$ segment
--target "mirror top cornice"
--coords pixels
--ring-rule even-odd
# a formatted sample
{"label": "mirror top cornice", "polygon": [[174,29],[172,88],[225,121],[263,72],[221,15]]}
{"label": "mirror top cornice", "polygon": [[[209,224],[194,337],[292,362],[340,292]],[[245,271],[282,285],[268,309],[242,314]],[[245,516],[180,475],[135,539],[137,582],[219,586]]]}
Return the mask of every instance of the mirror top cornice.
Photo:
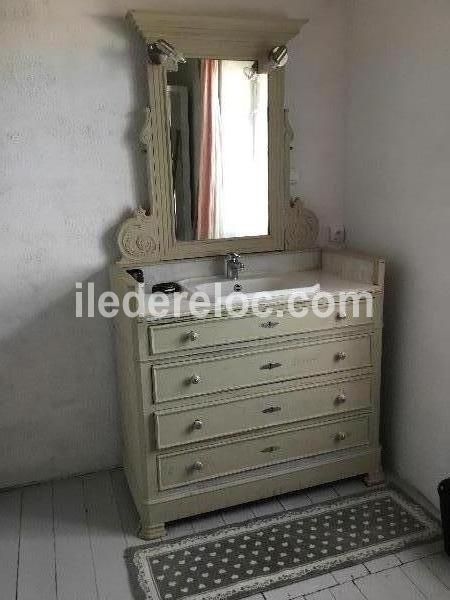
{"label": "mirror top cornice", "polygon": [[168,40],[181,52],[187,57],[199,57],[235,59],[254,59],[266,53],[271,47],[285,44],[299,33],[301,29],[308,21],[307,19],[296,19],[282,18],[271,15],[260,17],[254,15],[245,17],[241,16],[213,16],[165,13],[142,10],[129,10],[127,17],[134,25],[146,42],[150,43],[162,38]]}

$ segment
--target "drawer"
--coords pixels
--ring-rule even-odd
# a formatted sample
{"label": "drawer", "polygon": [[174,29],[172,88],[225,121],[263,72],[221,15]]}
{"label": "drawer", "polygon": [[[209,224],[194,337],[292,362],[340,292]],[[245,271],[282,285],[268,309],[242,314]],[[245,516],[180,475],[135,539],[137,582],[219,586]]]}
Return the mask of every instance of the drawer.
{"label": "drawer", "polygon": [[269,464],[329,452],[334,450],[355,447],[368,443],[368,416],[356,419],[324,424],[302,429],[291,429],[275,434],[248,438],[244,440],[188,452],[158,456],[160,489],[167,489],[217,477],[263,466]]}
{"label": "drawer", "polygon": [[261,317],[254,315],[243,317],[214,318],[201,320],[196,319],[181,323],[161,325],[153,325],[148,327],[149,346],[149,354],[157,354],[166,352],[186,350],[223,344],[261,339],[268,339],[278,336],[359,325],[370,323],[373,317],[366,317],[366,301],[361,301],[359,308],[359,316],[353,316],[353,306],[349,302],[345,312],[340,313],[338,308],[328,317],[322,317],[315,315],[310,309],[306,316],[298,318],[289,314],[280,317],[276,316]]}
{"label": "drawer", "polygon": [[181,444],[188,444],[212,438],[299,420],[304,420],[334,414],[341,414],[370,407],[371,401],[371,379],[366,379],[329,384],[322,386],[291,390],[249,398],[224,404],[200,407],[155,414],[158,448],[165,448]]}
{"label": "drawer", "polygon": [[264,350],[252,353],[186,362],[173,363],[169,365],[156,365],[152,367],[154,400],[156,403],[183,398],[193,397],[225,390],[303,377],[323,373],[344,371],[350,369],[369,366],[371,361],[370,337],[366,337],[318,343],[303,347]]}

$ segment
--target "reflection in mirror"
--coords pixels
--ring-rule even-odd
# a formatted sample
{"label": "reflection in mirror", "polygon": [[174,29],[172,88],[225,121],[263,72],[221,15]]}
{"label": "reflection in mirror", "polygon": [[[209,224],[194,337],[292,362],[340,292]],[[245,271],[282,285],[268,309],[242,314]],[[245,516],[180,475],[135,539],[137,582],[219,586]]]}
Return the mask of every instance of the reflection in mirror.
{"label": "reflection in mirror", "polygon": [[268,196],[268,80],[266,74],[256,74],[251,61],[204,59],[188,59],[186,63],[178,65],[178,71],[167,72],[172,162],[172,169],[177,240],[186,241],[269,235]]}

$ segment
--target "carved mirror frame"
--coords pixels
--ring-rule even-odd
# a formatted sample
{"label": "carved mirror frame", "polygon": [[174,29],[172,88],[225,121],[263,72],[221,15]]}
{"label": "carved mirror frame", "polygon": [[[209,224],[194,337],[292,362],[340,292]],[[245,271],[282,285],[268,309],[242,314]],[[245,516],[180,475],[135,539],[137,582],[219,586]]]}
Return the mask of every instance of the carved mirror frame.
{"label": "carved mirror frame", "polygon": [[[232,251],[247,252],[259,252],[281,250],[286,247],[285,232],[287,223],[285,206],[288,202],[286,191],[286,143],[290,141],[291,130],[286,125],[284,106],[284,68],[268,73],[269,194],[269,235],[262,236],[190,241],[178,241],[175,236],[175,214],[173,196],[168,106],[166,101],[167,79],[165,67],[149,63],[147,67],[149,94],[149,104],[146,110],[146,121],[141,136],[141,141],[147,148],[147,160],[150,198],[149,211],[140,208],[134,217],[124,222],[119,231],[118,241],[122,256],[122,264],[153,263],[159,261],[219,255]],[[165,39],[187,58],[212,58],[232,60],[256,60],[267,57],[269,50],[275,46],[285,44],[299,32],[306,20],[215,17],[163,14],[144,11],[132,11],[127,15],[147,43]]]}

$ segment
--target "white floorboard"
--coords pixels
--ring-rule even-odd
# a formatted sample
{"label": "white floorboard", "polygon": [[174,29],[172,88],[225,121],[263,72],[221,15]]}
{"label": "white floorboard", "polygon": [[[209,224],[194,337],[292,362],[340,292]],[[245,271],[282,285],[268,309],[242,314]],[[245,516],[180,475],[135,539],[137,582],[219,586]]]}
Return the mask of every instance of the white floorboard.
{"label": "white floorboard", "polygon": [[167,524],[167,539],[174,539],[182,536],[189,535],[193,534],[194,532],[191,519],[184,519],[186,520],[181,520],[171,523]]}
{"label": "white floorboard", "polygon": [[293,584],[265,592],[264,593],[265,600],[287,600],[296,599],[302,596],[306,596],[311,594],[331,587],[336,585],[336,580],[330,575],[324,575],[312,578]]}
{"label": "white floorboard", "polygon": [[401,561],[399,559],[396,555],[388,555],[364,563],[365,566],[370,573],[376,573],[385,570],[393,568],[401,565]]}
{"label": "white floorboard", "polygon": [[350,479],[334,484],[334,488],[338,494],[338,495],[343,497],[354,494],[365,492],[367,492],[367,487],[361,479]]}
{"label": "white floorboard", "polygon": [[68,480],[55,482],[53,488],[55,549],[56,583],[58,600],[97,600],[98,596],[90,541],[84,504],[83,487],[81,477]]}
{"label": "white floorboard", "polygon": [[[122,471],[115,470],[0,494],[0,600],[133,600],[123,553],[127,547],[147,543],[137,537],[137,514]],[[316,577],[250,597],[244,600],[450,600],[450,559],[442,553],[442,542],[417,547],[386,557]],[[334,486],[323,486],[311,490],[287,495],[168,524],[167,529],[169,539],[239,522],[259,516],[267,516],[288,509],[302,508],[311,504],[361,491],[361,481],[350,480]]]}
{"label": "white floorboard", "polygon": [[[361,592],[355,584],[351,582],[349,582],[332,588],[331,587],[330,591],[334,600],[366,600],[365,596]],[[381,597],[377,600],[390,600],[390,598],[386,597]]]}
{"label": "white floorboard", "polygon": [[333,576],[337,581],[338,583],[343,584],[347,582],[353,581],[354,579],[366,576],[370,573],[363,564],[359,564],[343,569],[331,572]]}
{"label": "white floorboard", "polygon": [[21,530],[19,560],[20,566],[17,585],[17,600],[56,600],[55,554],[53,520],[52,485],[50,484],[31,486],[24,489],[23,493]]}
{"label": "white floorboard", "polygon": [[222,515],[224,520],[226,524],[233,524],[238,523],[255,518],[255,514],[250,505],[245,505],[241,506],[235,507],[222,511]]}
{"label": "white floorboard", "polygon": [[307,600],[334,600],[330,590],[326,589],[316,593],[314,593],[305,597],[306,599]]}
{"label": "white floorboard", "polygon": [[356,585],[367,600],[424,600],[424,596],[419,590],[403,572],[399,567],[394,569],[380,572],[361,579],[356,580]]}
{"label": "white floorboard", "polygon": [[147,542],[138,537],[139,523],[139,519],[137,511],[126,481],[125,475],[122,470],[117,469],[111,472],[111,482],[123,532],[125,536],[127,547],[138,546]]}
{"label": "white floorboard", "polygon": [[442,581],[450,589],[450,557],[444,554],[439,554],[427,558],[423,560],[424,563],[436,577]]}
{"label": "white floorboard", "polygon": [[16,491],[7,492],[0,494],[0,570],[1,594],[4,595],[5,600],[11,600],[16,597],[17,576],[18,568],[21,510],[21,490],[14,490]]}
{"label": "white floorboard", "polygon": [[337,492],[333,486],[320,486],[308,490],[308,495],[312,503],[318,503],[337,498],[338,496]]}
{"label": "white floorboard", "polygon": [[220,512],[215,512],[193,518],[192,521],[192,525],[195,533],[199,533],[207,530],[216,528],[225,525],[225,520]]}
{"label": "white floorboard", "polygon": [[132,595],[128,580],[128,575],[124,558],[124,551],[127,546],[125,537],[123,533],[109,473],[105,472],[99,474],[86,476],[83,480],[90,537],[99,595],[99,600],[132,600]]}
{"label": "white floorboard", "polygon": [[259,502],[255,502],[250,505],[253,512],[257,517],[261,517],[270,515],[284,511],[284,508],[280,502],[276,497],[272,499],[266,499]]}
{"label": "white floorboard", "polygon": [[428,600],[450,600],[450,591],[428,568],[423,561],[417,561],[403,566],[402,570]]}
{"label": "white floorboard", "polygon": [[292,494],[288,494],[278,498],[281,504],[285,510],[298,509],[306,507],[312,504],[312,500],[308,495],[306,491],[303,491]]}

